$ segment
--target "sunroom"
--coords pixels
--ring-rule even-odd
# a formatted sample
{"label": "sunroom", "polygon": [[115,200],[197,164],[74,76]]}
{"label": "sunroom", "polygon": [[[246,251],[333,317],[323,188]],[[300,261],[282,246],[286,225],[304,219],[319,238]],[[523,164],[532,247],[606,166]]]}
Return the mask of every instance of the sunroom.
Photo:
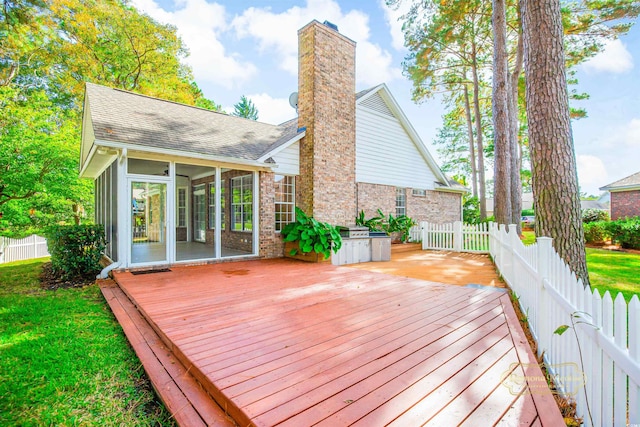
{"label": "sunroom", "polygon": [[[296,158],[297,152],[287,155],[287,150],[297,150],[297,145],[292,145],[305,134],[298,131],[295,120],[279,127],[91,84],[87,84],[82,139],[80,176],[95,179],[95,221],[104,225],[107,243],[105,255],[120,268],[137,268],[260,256],[260,179],[277,180],[267,188],[286,192],[292,203],[296,170],[287,167],[286,157]],[[274,220],[274,231],[278,226],[279,214]],[[279,165],[274,158],[285,159]]]}

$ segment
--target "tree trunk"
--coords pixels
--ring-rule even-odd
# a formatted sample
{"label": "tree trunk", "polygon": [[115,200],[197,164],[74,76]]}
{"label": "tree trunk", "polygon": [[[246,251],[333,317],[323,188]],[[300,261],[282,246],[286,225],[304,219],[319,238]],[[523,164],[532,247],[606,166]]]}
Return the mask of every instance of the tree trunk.
{"label": "tree trunk", "polygon": [[[465,116],[467,124],[467,128],[469,141],[470,161],[471,168],[472,182],[472,194],[474,197],[478,197],[478,181],[476,163],[475,146],[473,131],[473,125],[470,108],[469,96],[468,89],[466,83],[463,85],[464,91],[464,96]],[[465,78],[466,81],[466,75]]]}
{"label": "tree trunk", "polygon": [[509,133],[510,128],[508,106],[508,62],[506,40],[506,19],[505,0],[493,0],[492,21],[494,38],[493,61],[493,82],[492,101],[494,141],[494,216],[497,224],[509,224],[512,220],[511,187],[512,180],[511,161],[511,151]]}
{"label": "tree trunk", "polygon": [[524,59],[526,78],[526,97],[532,169],[532,179],[536,220],[536,234],[553,238],[554,247],[560,256],[585,284],[589,286],[577,180],[576,161],[571,130],[563,46],[563,32],[560,9],[560,0],[521,0],[524,46]]}
{"label": "tree trunk", "polygon": [[472,41],[472,64],[471,68],[473,81],[473,95],[474,111],[476,126],[476,131],[477,153],[478,162],[477,166],[478,172],[479,197],[480,219],[483,220],[487,218],[486,207],[485,171],[484,164],[484,151],[483,142],[482,117],[480,109],[479,92],[479,80],[477,66],[477,52],[475,44]]}
{"label": "tree trunk", "polygon": [[517,18],[518,37],[516,49],[516,57],[513,71],[508,78],[509,88],[508,92],[509,100],[508,108],[509,116],[509,143],[511,150],[511,189],[512,223],[516,224],[518,233],[522,233],[521,215],[522,209],[522,188],[521,171],[522,167],[521,154],[521,148],[519,136],[519,81],[522,70],[523,62],[523,44],[521,19],[519,3],[516,4],[517,12]]}

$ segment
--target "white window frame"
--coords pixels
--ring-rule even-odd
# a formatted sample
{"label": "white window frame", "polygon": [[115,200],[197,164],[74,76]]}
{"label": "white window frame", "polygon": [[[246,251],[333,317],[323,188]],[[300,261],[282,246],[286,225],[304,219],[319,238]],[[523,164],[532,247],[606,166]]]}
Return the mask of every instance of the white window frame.
{"label": "white window frame", "polygon": [[[255,196],[253,189],[253,174],[248,174],[232,178],[231,179],[231,231],[238,232],[253,232],[253,201]],[[234,190],[239,182],[240,190],[240,201],[238,204],[234,199]],[[236,208],[239,207],[239,212],[241,220],[241,225],[239,229],[236,228]],[[251,191],[251,201],[244,201],[244,195],[247,190]],[[251,216],[250,221],[246,216],[248,212]],[[250,228],[245,227],[250,223]]]}
{"label": "white window frame", "polygon": [[215,209],[216,199],[215,182],[208,182],[208,194],[207,192],[208,198],[208,220],[207,225],[208,229],[215,229]]}
{"label": "white window frame", "polygon": [[415,197],[426,197],[426,190],[424,189],[419,189],[416,188],[412,189],[412,195]]}
{"label": "white window frame", "polygon": [[403,215],[406,215],[407,211],[406,206],[406,188],[396,187],[396,217]]}
{"label": "white window frame", "polygon": [[[177,198],[176,202],[177,206],[177,216],[176,220],[177,224],[177,227],[183,228],[187,228],[188,220],[188,187],[182,186],[177,188]],[[184,204],[181,204],[181,193],[185,194],[184,195],[184,201],[183,199]],[[184,214],[181,217],[181,211]]]}
{"label": "white window frame", "polygon": [[[275,175],[276,186],[275,193],[275,231],[279,233],[285,225],[295,221],[295,176],[287,175]],[[278,200],[278,194],[279,196],[278,185],[282,185],[283,189],[289,190],[286,192],[282,192],[279,194],[287,194],[289,201],[283,200]],[[279,212],[279,209],[279,208],[286,206],[290,208],[286,212]],[[284,213],[285,219],[281,218]],[[278,213],[280,213],[280,218],[278,218]]]}

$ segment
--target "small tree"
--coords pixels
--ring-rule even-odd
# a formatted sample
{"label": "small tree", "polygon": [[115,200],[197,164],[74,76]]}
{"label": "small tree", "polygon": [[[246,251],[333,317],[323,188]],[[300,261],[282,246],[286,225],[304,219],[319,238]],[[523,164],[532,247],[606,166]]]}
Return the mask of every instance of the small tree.
{"label": "small tree", "polygon": [[247,96],[242,95],[240,101],[234,105],[234,112],[231,114],[234,116],[245,118],[253,120],[258,120],[258,111],[252,101],[246,97]]}

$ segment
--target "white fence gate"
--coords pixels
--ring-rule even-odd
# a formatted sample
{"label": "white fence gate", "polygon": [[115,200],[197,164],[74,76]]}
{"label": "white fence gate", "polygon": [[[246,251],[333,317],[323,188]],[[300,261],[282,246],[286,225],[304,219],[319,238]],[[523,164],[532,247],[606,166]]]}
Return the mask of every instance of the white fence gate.
{"label": "white fence gate", "polygon": [[489,231],[490,223],[484,223],[476,225],[464,224],[458,220],[457,222],[444,224],[437,224],[425,222],[421,222],[420,225],[422,236],[422,249],[450,250],[460,252],[466,252],[489,253]]}
{"label": "white fence gate", "polygon": [[[421,223],[424,249],[486,252],[487,247],[499,271],[515,294],[537,342],[539,355],[543,353],[545,364],[563,393],[576,401],[578,415],[583,417],[585,426],[619,426],[640,425],[640,300],[636,294],[627,305],[621,293],[613,300],[608,292],[603,295],[584,287],[552,247],[552,239],[540,236],[535,244],[524,246],[519,237],[515,225],[498,227],[494,224],[473,234],[464,226],[459,223],[440,225]],[[563,325],[573,326],[562,335],[554,334],[555,329]]]}
{"label": "white fence gate", "polygon": [[37,235],[32,235],[22,239],[13,239],[0,236],[0,263],[4,263],[35,258],[50,256],[47,246],[47,242],[45,238]]}

